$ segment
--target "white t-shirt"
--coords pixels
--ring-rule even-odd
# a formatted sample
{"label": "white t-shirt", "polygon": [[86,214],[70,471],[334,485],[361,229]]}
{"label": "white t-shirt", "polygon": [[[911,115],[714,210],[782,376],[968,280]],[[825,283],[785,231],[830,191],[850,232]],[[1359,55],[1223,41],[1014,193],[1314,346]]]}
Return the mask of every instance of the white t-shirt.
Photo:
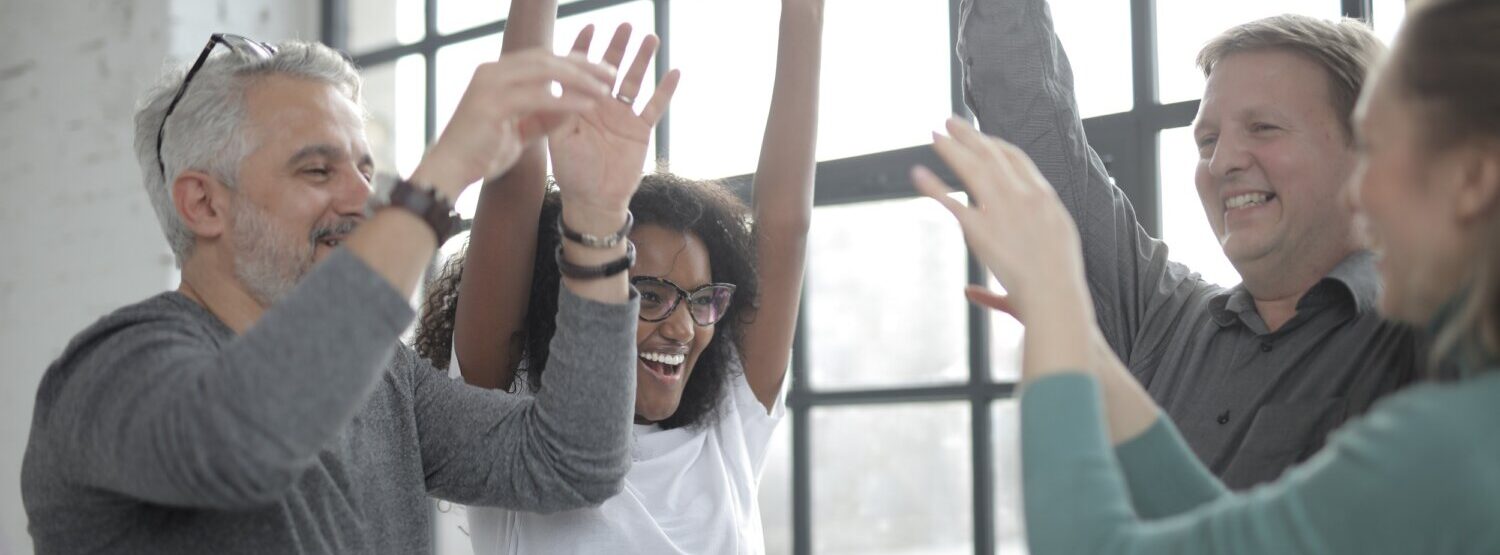
{"label": "white t-shirt", "polygon": [[[634,425],[633,462],[621,493],[597,507],[543,515],[488,507],[467,507],[472,542],[476,555],[637,553],[644,554],[763,554],[764,539],[756,494],[772,434],[785,412],[785,383],[769,413],[755,396],[737,363],[729,379],[732,383],[718,420],[701,428],[664,430],[655,425]],[[459,375],[456,355],[450,367],[450,377]]]}

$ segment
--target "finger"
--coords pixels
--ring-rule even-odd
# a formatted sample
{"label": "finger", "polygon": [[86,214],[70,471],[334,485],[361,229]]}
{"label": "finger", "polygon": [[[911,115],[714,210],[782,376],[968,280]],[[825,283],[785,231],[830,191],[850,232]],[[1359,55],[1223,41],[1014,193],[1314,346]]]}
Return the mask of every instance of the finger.
{"label": "finger", "polygon": [[654,127],[665,113],[679,83],[681,74],[680,70],[672,69],[667,74],[657,86],[650,100],[643,110],[640,117],[649,125]]}
{"label": "finger", "polygon": [[575,53],[580,53],[586,58],[591,45],[595,28],[593,24],[587,24],[580,32],[577,36],[570,52]]}
{"label": "finger", "polygon": [[1032,160],[1023,150],[1012,144],[999,139],[993,139],[999,152],[1008,160],[1010,173],[1014,176],[1016,185],[1030,187],[1037,187],[1052,190],[1051,185],[1041,173]]}
{"label": "finger", "polygon": [[981,206],[986,206],[998,201],[999,194],[989,168],[989,164],[966,146],[952,138],[935,132],[933,149],[939,156],[954,172],[963,183],[975,203]]}
{"label": "finger", "polygon": [[622,62],[631,36],[632,29],[629,23],[622,23],[617,28],[604,54],[603,63],[619,68]]}
{"label": "finger", "polygon": [[541,88],[550,90],[550,84],[555,81],[563,87],[591,97],[602,98],[610,96],[613,80],[607,77],[613,74],[608,67],[589,63],[576,56],[564,58],[548,55],[497,62],[481,68],[493,82],[496,89],[503,94],[508,94],[515,89],[543,85]]}
{"label": "finger", "polygon": [[968,121],[957,117],[950,117],[945,123],[946,128],[954,139],[964,146],[990,168],[989,174],[991,178],[999,178],[997,185],[1004,187],[1017,184],[1015,180],[1020,176],[1013,166],[1015,161],[1006,154],[1005,146],[1018,151],[1020,150],[1004,140],[983,134]]}
{"label": "finger", "polygon": [[527,89],[507,94],[503,101],[510,113],[523,117],[527,117],[538,114],[573,114],[586,112],[595,108],[599,100],[579,95],[553,96],[550,91],[537,89]]}
{"label": "finger", "polygon": [[968,285],[965,289],[965,294],[969,301],[975,304],[1006,313],[1019,320],[1020,318],[1014,305],[1009,299],[1008,295],[996,293],[980,285]]}
{"label": "finger", "polygon": [[654,35],[648,34],[643,40],[636,54],[619,87],[619,96],[622,101],[628,100],[632,101],[637,98],[643,81],[659,44],[659,39]]}
{"label": "finger", "polygon": [[962,226],[967,219],[971,209],[949,195],[956,192],[926,166],[916,165],[911,169],[911,178],[916,189],[924,195],[937,201],[952,213]]}
{"label": "finger", "polygon": [[998,151],[985,135],[978,131],[972,124],[965,120],[957,117],[950,117],[945,121],[945,126],[950,136],[976,153],[988,153],[998,155]]}

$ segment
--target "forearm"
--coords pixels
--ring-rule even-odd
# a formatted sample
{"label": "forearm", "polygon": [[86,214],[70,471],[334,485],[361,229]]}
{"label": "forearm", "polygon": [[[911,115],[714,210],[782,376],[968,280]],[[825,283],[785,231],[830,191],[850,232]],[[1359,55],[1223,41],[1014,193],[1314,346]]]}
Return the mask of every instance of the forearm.
{"label": "forearm", "polygon": [[776,75],[771,106],[753,188],[755,217],[757,270],[761,294],[745,333],[743,359],[747,381],[758,399],[768,408],[772,406],[785,378],[797,317],[806,257],[806,240],[811,218],[814,186],[823,4],[822,0],[787,0],[782,6]]}
{"label": "forearm", "polygon": [[151,328],[121,332],[118,357],[89,362],[77,375],[77,389],[67,399],[68,412],[82,416],[75,450],[93,453],[83,464],[89,481],[98,487],[170,505],[234,508],[269,502],[279,497],[363,406],[390,360],[391,351],[413,315],[405,299],[355,257],[339,249],[323,261],[282,301],[266,312],[255,325],[220,348],[185,328]]}
{"label": "forearm", "polygon": [[629,467],[630,430],[635,384],[634,326],[638,303],[599,304],[562,290],[558,295],[557,332],[553,335],[543,388],[532,398],[522,395],[499,395],[452,382],[419,368],[415,371],[417,417],[429,490],[436,496],[467,504],[501,506],[520,510],[547,512],[595,505],[616,494]]}
{"label": "forearm", "polygon": [[787,0],[783,2],[780,24],[776,71],[771,104],[754,181],[753,198],[757,222],[774,222],[773,228],[787,231],[791,236],[803,238],[810,224],[816,163],[816,148],[823,18],[823,0]]}
{"label": "forearm", "polygon": [[[539,213],[546,187],[546,144],[542,141],[525,149],[515,165],[496,180],[486,183],[481,192],[466,251],[454,327],[454,345],[466,382],[485,388],[508,388],[521,355],[519,336],[529,303]],[[519,0],[512,2],[501,55],[537,47],[550,47],[556,12],[556,0]]]}
{"label": "forearm", "polygon": [[985,133],[997,136],[1019,146],[1036,164],[1046,178],[1059,190],[1070,211],[1077,215],[1076,196],[1106,174],[1084,140],[1083,125],[1076,106],[1072,72],[1044,0],[963,0],[958,51],[964,74],[964,98]]}
{"label": "forearm", "polygon": [[1160,301],[1158,283],[1165,274],[1165,257],[1158,256],[1159,244],[1140,227],[1130,201],[1111,179],[1098,156],[1089,148],[1074,96],[1073,73],[1044,0],[965,0],[958,49],[964,72],[965,101],[977,117],[983,131],[1005,138],[1023,150],[1050,184],[1078,226],[1089,289],[1096,303],[1098,323],[1113,349],[1127,357],[1147,308]]}

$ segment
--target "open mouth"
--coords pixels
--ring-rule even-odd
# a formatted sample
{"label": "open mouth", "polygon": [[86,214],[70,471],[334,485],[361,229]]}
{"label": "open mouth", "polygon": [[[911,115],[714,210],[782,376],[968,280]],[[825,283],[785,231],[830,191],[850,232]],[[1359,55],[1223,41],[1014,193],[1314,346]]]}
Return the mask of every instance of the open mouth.
{"label": "open mouth", "polygon": [[643,365],[653,372],[665,378],[674,378],[680,375],[686,358],[684,354],[678,354],[643,352],[638,356]]}
{"label": "open mouth", "polygon": [[1267,204],[1278,197],[1276,194],[1267,192],[1252,192],[1237,195],[1230,197],[1224,201],[1224,206],[1227,211],[1245,208],[1251,208]]}

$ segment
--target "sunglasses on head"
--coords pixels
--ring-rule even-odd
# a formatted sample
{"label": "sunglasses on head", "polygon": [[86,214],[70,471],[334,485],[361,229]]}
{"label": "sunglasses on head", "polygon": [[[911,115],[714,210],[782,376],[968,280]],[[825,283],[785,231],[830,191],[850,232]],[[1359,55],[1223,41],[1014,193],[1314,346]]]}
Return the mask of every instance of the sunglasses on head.
{"label": "sunglasses on head", "polygon": [[158,132],[156,144],[156,151],[159,167],[164,179],[170,181],[166,175],[162,155],[163,138],[166,122],[185,93],[188,85],[207,60],[212,50],[219,44],[223,44],[239,55],[259,60],[267,60],[273,57],[277,51],[276,46],[232,34],[216,33],[211,35],[209,41],[187,73],[164,113]]}
{"label": "sunglasses on head", "polygon": [[659,322],[669,318],[681,302],[685,299],[691,319],[699,326],[711,326],[722,319],[730,305],[736,285],[724,283],[709,283],[688,291],[668,280],[662,278],[646,276],[632,277],[630,281],[640,294],[640,319],[649,322]]}

